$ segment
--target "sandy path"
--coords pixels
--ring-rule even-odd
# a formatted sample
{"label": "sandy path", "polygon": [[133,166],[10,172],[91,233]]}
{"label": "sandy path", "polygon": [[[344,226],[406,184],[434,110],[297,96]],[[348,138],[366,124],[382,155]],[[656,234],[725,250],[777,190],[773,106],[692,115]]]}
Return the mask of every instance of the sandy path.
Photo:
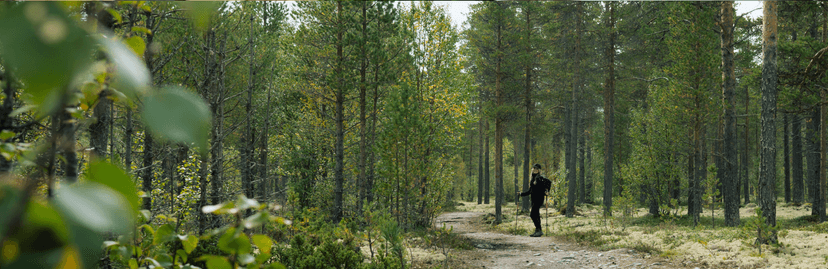
{"label": "sandy path", "polygon": [[462,260],[468,268],[601,268],[605,269],[616,268],[683,268],[682,266],[658,259],[643,259],[641,254],[636,254],[627,249],[619,249],[608,251],[600,251],[569,243],[559,241],[547,236],[536,238],[503,234],[486,231],[480,220],[485,213],[477,212],[451,212],[440,215],[435,222],[435,226],[440,227],[445,224],[446,228],[453,227],[455,233],[470,239],[475,247],[474,251],[455,250],[452,258]]}

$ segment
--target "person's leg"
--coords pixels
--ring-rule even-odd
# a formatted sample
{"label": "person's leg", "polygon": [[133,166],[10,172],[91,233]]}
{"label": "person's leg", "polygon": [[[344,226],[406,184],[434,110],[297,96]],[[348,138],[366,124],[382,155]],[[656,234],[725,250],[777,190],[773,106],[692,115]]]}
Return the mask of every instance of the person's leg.
{"label": "person's leg", "polygon": [[537,232],[541,227],[540,222],[540,216],[539,211],[540,207],[538,206],[534,206],[534,204],[531,210],[530,216],[533,222]]}
{"label": "person's leg", "polygon": [[535,227],[535,232],[530,236],[534,237],[537,237],[542,235],[541,221],[539,211],[540,207],[540,203],[534,203],[531,210],[530,215]]}

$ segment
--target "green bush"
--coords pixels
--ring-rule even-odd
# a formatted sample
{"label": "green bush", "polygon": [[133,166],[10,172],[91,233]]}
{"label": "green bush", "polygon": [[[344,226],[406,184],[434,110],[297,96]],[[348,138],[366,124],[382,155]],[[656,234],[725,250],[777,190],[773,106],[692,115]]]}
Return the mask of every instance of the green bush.
{"label": "green bush", "polygon": [[285,264],[290,268],[304,269],[319,268],[360,268],[363,259],[362,255],[355,249],[358,249],[353,240],[348,240],[334,239],[331,229],[322,229],[317,231],[321,233],[316,236],[307,237],[302,233],[295,235],[291,240],[289,245],[278,245],[274,250],[274,256],[280,263]]}

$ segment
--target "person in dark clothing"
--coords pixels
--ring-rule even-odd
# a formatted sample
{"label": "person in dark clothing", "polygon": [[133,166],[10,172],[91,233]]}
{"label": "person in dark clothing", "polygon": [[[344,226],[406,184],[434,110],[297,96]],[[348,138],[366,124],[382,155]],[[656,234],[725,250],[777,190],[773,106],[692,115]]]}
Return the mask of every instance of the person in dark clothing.
{"label": "person in dark clothing", "polygon": [[535,231],[530,237],[539,237],[543,235],[541,227],[541,223],[539,209],[544,204],[547,191],[551,188],[551,181],[540,175],[541,168],[540,164],[534,164],[532,171],[532,178],[530,182],[530,189],[520,194],[520,196],[526,196],[531,195],[532,209],[531,207],[530,215],[535,227]]}

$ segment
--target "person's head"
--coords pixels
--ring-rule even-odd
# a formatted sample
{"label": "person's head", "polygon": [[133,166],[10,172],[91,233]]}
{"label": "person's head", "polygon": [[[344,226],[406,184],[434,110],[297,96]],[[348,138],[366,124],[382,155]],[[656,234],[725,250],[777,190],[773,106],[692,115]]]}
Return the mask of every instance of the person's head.
{"label": "person's head", "polygon": [[541,169],[541,165],[536,163],[536,164],[533,165],[532,174],[539,174]]}

